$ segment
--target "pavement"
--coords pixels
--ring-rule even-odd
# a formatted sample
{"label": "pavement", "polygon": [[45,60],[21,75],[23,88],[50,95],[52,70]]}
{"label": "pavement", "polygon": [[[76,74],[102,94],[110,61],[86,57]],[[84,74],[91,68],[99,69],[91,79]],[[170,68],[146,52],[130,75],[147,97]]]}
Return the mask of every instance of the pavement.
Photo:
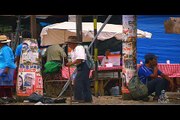
{"label": "pavement", "polygon": [[167,97],[168,95],[167,102],[161,102],[161,103],[156,100],[155,99],[154,101],[152,96],[148,97],[150,98],[149,101],[145,101],[139,100],[138,101],[134,100],[124,100],[122,99],[122,95],[116,96],[99,96],[97,97],[93,96],[93,102],[91,103],[78,103],[70,102],[70,97],[66,97],[66,99],[65,103],[51,103],[45,104],[41,102],[34,103],[30,102],[29,102],[26,100],[22,101],[24,102],[8,103],[2,105],[180,105],[180,93],[178,92],[166,92]]}

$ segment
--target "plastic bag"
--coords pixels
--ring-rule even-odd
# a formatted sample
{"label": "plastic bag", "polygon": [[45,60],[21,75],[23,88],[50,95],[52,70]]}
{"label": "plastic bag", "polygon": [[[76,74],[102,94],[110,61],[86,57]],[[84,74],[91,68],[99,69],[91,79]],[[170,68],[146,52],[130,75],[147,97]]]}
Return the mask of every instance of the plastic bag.
{"label": "plastic bag", "polygon": [[63,65],[61,63],[52,61],[48,61],[48,63],[47,61],[44,67],[45,67],[44,73],[45,72],[46,73],[50,73],[59,72],[60,70],[61,65]]}
{"label": "plastic bag", "polygon": [[148,89],[146,85],[141,82],[137,74],[135,74],[131,79],[129,82],[128,88],[133,99],[138,100],[142,99],[148,96]]}
{"label": "plastic bag", "polygon": [[87,58],[86,63],[88,67],[88,68],[92,70],[95,69],[95,63],[93,59],[92,58],[92,57],[89,52],[87,47],[83,47],[85,48],[85,50]]}

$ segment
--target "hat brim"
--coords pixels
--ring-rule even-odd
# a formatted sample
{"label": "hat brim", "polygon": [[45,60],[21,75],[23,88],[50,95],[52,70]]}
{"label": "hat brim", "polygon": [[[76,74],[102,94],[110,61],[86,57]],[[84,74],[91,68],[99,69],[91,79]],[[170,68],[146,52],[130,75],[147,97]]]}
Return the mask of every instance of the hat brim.
{"label": "hat brim", "polygon": [[66,44],[71,43],[76,44],[83,43],[81,42],[72,42],[69,41],[65,42]]}
{"label": "hat brim", "polygon": [[0,41],[0,43],[7,43],[11,42],[11,40],[8,40],[4,41]]}

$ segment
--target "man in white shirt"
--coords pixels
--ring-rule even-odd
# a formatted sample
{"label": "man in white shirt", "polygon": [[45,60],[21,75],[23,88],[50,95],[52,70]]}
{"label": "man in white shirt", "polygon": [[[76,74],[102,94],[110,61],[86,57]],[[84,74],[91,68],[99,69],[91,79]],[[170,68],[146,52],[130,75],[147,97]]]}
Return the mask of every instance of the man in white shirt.
{"label": "man in white shirt", "polygon": [[74,83],[74,100],[78,102],[92,102],[92,97],[91,93],[90,84],[89,76],[90,70],[87,65],[85,61],[87,60],[86,55],[84,47],[81,45],[79,44],[82,42],[78,41],[78,40],[76,36],[69,36],[68,39],[67,43],[70,48],[72,49],[71,53],[71,57],[72,61],[67,63],[66,65],[69,66],[75,65],[77,68],[77,72]]}
{"label": "man in white shirt", "polygon": [[102,60],[101,65],[104,66],[108,63],[109,63],[109,61],[108,57],[110,54],[110,50],[108,48],[105,53],[105,55],[103,59]]}

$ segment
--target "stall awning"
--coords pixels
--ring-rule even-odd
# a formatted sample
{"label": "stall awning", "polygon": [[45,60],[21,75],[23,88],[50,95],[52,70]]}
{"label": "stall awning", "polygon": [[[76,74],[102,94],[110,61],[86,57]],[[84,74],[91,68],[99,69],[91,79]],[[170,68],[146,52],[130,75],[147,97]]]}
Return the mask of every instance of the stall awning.
{"label": "stall awning", "polygon": [[[43,28],[40,35],[41,37],[41,46],[45,46],[55,44],[62,44],[67,41],[68,36],[72,35],[76,35],[76,22],[61,22],[63,23],[58,23],[47,26]],[[122,40],[123,38],[123,36],[122,25],[108,24],[106,24],[104,28],[97,38],[99,40],[106,40],[111,38],[114,37],[118,40]],[[83,41],[84,42],[88,42],[92,41],[92,40],[94,36],[94,31],[93,33],[94,27],[93,22],[82,22]],[[152,34],[148,32],[144,31],[138,29],[137,32],[137,37],[141,38],[151,38]],[[99,30],[103,24],[104,23],[98,22],[97,25],[97,30]]]}

